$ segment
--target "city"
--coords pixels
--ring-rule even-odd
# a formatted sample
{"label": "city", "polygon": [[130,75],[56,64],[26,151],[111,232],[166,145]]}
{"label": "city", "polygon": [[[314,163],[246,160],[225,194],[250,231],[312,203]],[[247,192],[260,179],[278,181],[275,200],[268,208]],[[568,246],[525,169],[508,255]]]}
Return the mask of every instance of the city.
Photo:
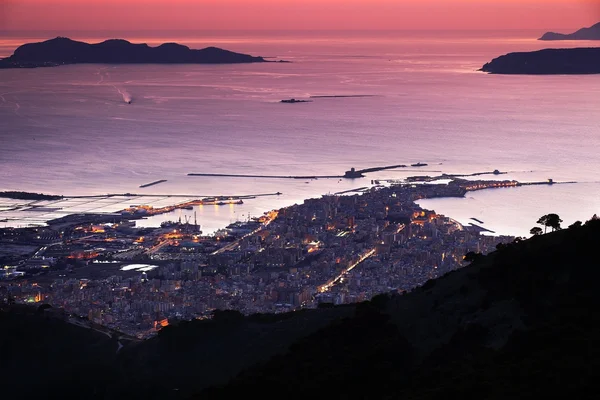
{"label": "city", "polygon": [[515,181],[475,181],[457,180],[449,184],[402,184],[374,187],[359,195],[329,195],[268,213],[248,221],[234,223],[211,236],[203,236],[197,221],[163,223],[160,228],[135,228],[135,222],[119,218],[113,223],[82,223],[77,218],[44,228],[6,228],[0,231],[3,248],[3,279],[0,289],[5,297],[18,302],[47,304],[64,309],[65,318],[87,319],[90,323],[140,338],[150,337],[163,327],[181,320],[209,318],[215,309],[233,309],[248,315],[258,313],[278,313],[323,305],[361,302],[381,293],[404,293],[464,265],[463,256],[470,251],[484,254],[494,249],[498,243],[509,242],[515,238],[481,235],[483,228],[473,224],[466,226],[433,211],[421,209],[414,201],[425,198],[462,196],[469,190],[515,186]]}

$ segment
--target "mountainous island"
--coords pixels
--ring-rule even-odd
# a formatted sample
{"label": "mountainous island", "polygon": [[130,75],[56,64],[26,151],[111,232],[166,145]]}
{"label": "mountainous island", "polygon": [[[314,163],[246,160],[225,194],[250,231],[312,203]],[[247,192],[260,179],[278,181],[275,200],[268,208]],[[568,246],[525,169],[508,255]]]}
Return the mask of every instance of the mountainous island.
{"label": "mountainous island", "polygon": [[548,32],[538,39],[544,41],[571,40],[600,40],[600,22],[590,27],[583,28],[573,33],[569,34],[564,34],[552,32]]}
{"label": "mountainous island", "polygon": [[151,47],[146,44],[134,44],[122,39],[113,39],[93,44],[72,40],[63,36],[42,42],[25,44],[17,48],[13,55],[0,61],[0,68],[22,68],[51,67],[60,65],[89,63],[102,64],[226,64],[268,62],[262,57],[258,57],[237,53],[214,47],[209,47],[199,50],[190,49],[189,47],[175,43],[165,43],[156,47]]}
{"label": "mountainous island", "polygon": [[569,49],[545,49],[537,51],[508,53],[492,60],[491,62],[485,64],[480,70],[486,72],[496,74],[552,75],[559,74],[595,74],[600,73],[600,48],[571,48]]}
{"label": "mountainous island", "polygon": [[600,376],[600,297],[596,292],[600,274],[597,251],[600,241],[600,219],[594,218],[584,224],[578,222],[567,228],[542,235],[541,228],[531,239],[518,238],[487,255],[467,253],[463,267],[406,294],[382,294],[362,303],[277,314],[257,314],[246,316],[232,310],[216,311],[212,320],[194,320],[164,327],[155,338],[141,341],[66,314],[59,308],[13,304],[0,290],[0,371],[5,381],[3,392],[7,398],[168,399],[231,399],[236,397],[270,399],[342,398],[347,399],[406,399],[479,398],[484,399],[585,398]]}

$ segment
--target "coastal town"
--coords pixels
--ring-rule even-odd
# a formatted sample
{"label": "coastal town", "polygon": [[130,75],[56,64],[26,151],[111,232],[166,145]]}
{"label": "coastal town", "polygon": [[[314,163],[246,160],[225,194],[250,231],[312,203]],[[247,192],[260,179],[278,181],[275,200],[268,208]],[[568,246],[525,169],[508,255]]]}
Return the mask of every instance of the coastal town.
{"label": "coastal town", "polygon": [[75,318],[138,338],[151,337],[163,327],[182,320],[209,318],[214,310],[231,309],[247,314],[274,313],[368,300],[380,293],[404,293],[466,264],[463,257],[469,252],[486,253],[515,238],[485,234],[485,229],[475,224],[465,226],[452,219],[421,208],[416,202],[421,199],[439,197],[462,197],[469,190],[516,186],[516,181],[470,181],[457,179],[447,184],[409,183],[374,187],[354,195],[328,195],[267,213],[257,218],[234,223],[210,236],[203,235],[197,220],[165,222],[158,228],[138,228],[130,218],[132,210],[123,210],[121,217],[92,219],[68,218],[50,222],[47,227],[0,229],[0,297],[14,302],[48,304],[63,313],[65,319]]}

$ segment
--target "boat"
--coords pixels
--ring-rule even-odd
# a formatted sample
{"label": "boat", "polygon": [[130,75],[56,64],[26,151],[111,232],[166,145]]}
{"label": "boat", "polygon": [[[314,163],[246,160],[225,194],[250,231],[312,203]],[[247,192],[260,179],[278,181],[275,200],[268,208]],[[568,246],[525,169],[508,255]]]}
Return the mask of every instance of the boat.
{"label": "boat", "polygon": [[282,103],[299,103],[312,102],[309,100],[298,100],[294,98],[290,98],[292,99],[286,99],[279,101]]}
{"label": "boat", "polygon": [[420,163],[411,164],[411,167],[421,167],[426,166],[429,164],[418,162]]}

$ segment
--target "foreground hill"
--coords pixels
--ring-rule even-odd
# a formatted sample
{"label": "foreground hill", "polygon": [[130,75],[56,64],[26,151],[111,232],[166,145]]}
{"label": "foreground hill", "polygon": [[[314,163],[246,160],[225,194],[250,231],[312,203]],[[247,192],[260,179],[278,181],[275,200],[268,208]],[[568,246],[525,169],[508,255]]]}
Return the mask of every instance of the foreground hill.
{"label": "foreground hill", "polygon": [[110,382],[115,379],[113,367],[117,359],[118,339],[92,329],[72,324],[34,307],[16,305],[9,307],[0,304],[0,374],[3,378],[2,394],[8,399],[54,398],[60,393],[60,398],[71,399],[89,397],[81,393],[89,393],[91,398],[101,398]]}
{"label": "foreground hill", "polygon": [[567,229],[502,246],[488,256],[478,256],[472,264],[431,282],[407,295],[381,295],[361,304],[276,315],[243,316],[233,311],[219,311],[211,321],[192,321],[164,328],[157,337],[143,342],[126,344],[117,354],[117,339],[61,321],[48,320],[44,314],[27,315],[11,310],[0,313],[1,372],[11,398],[39,396],[69,398],[74,393],[89,399],[170,399],[189,398],[206,399],[255,398],[436,399],[452,397],[498,399],[566,396],[583,399],[583,390],[593,386],[600,376],[600,296],[596,295],[600,272],[597,249],[600,245],[600,221],[594,219],[583,226]]}
{"label": "foreground hill", "polygon": [[521,52],[509,53],[494,59],[482,67],[481,71],[497,74],[517,74],[540,75],[565,74],[595,74],[600,73],[600,48],[573,48],[571,49],[547,49],[530,52]]}
{"label": "foreground hill", "polygon": [[138,64],[147,63],[170,64],[217,64],[266,62],[263,58],[233,52],[213,47],[197,50],[193,50],[185,46],[174,43],[166,43],[156,47],[151,47],[146,44],[133,44],[125,40],[114,39],[95,44],[90,44],[61,37],[42,42],[25,44],[16,49],[13,55],[0,61],[0,68],[14,68],[55,66],[69,64],[91,63],[108,64]]}
{"label": "foreground hill", "polygon": [[600,40],[600,22],[590,27],[583,28],[573,33],[569,34],[564,34],[552,32],[547,32],[540,38],[538,40],[550,41],[559,40]]}
{"label": "foreground hill", "polygon": [[277,357],[240,375],[228,385],[203,392],[197,398],[226,399],[239,395],[298,399],[327,397],[350,399],[422,399],[467,398],[503,399],[513,398],[587,398],[586,391],[596,386],[600,373],[600,298],[597,294],[600,271],[597,249],[600,244],[600,221],[596,220],[582,227],[557,232],[510,245],[476,261],[471,265],[429,283],[409,295],[378,299],[358,306],[355,314],[297,342],[285,356]]}

